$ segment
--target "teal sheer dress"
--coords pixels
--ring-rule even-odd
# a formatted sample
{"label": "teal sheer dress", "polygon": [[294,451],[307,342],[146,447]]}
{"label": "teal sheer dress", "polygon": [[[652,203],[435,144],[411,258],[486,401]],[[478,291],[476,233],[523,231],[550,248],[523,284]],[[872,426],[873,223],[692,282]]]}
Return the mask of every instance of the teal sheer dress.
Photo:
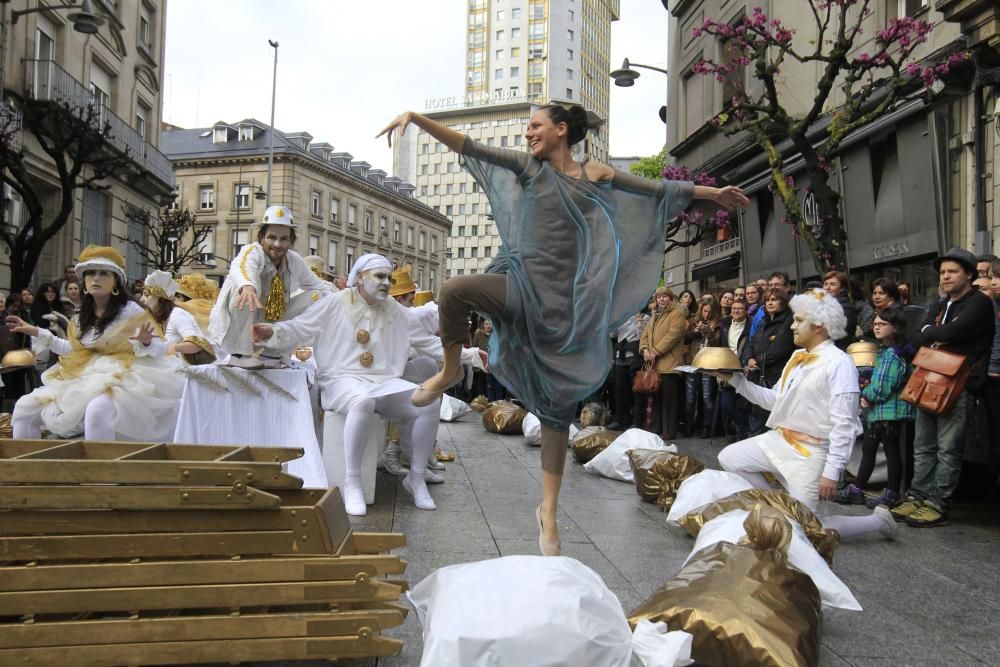
{"label": "teal sheer dress", "polygon": [[486,272],[507,275],[506,307],[499,316],[491,317],[494,329],[489,346],[491,372],[547,426],[565,431],[574,417],[577,405],[603,385],[613,361],[610,333],[647,304],[662,273],[666,223],[689,204],[694,191],[694,183],[646,179],[616,171],[613,181],[596,182],[570,177],[525,152],[485,146],[466,138],[462,153],[463,166],[481,186],[489,200],[502,245]]}

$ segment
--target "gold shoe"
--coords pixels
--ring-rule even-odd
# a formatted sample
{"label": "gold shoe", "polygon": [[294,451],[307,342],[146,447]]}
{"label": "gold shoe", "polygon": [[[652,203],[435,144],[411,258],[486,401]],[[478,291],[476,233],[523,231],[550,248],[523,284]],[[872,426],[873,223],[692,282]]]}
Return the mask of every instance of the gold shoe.
{"label": "gold shoe", "polygon": [[538,541],[540,550],[543,556],[559,556],[561,551],[561,545],[560,541],[549,541],[544,537],[543,526],[540,511],[540,504],[536,509],[536,519],[539,531],[539,539]]}
{"label": "gold shoe", "polygon": [[411,397],[411,404],[417,407],[424,407],[429,405],[436,401],[449,389],[465,377],[465,373],[463,368],[459,366],[456,374],[450,380],[445,382],[444,387],[438,391],[432,391],[425,389],[423,383],[416,389],[415,389]]}

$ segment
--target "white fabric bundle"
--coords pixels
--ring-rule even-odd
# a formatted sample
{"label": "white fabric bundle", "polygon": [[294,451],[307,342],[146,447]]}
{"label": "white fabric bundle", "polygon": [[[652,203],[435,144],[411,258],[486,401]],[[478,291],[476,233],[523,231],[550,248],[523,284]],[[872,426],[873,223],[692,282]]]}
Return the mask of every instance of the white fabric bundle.
{"label": "white fabric bundle", "polygon": [[693,636],[689,633],[682,631],[668,631],[666,623],[661,622],[655,623],[645,619],[637,624],[633,633],[632,642],[633,653],[643,667],[685,667],[692,664],[691,655]]}
{"label": "white fabric bundle", "polygon": [[634,482],[634,477],[627,454],[630,449],[647,449],[677,453],[676,445],[667,445],[658,435],[639,429],[634,428],[627,431],[617,438],[604,450],[583,466],[585,471],[620,481]]}
{"label": "white fabric bundle", "polygon": [[[788,558],[791,565],[810,576],[819,591],[824,609],[835,608],[858,611],[862,608],[847,586],[835,575],[807,538],[802,528],[797,522],[789,520],[793,533],[788,549]],[[723,541],[736,544],[747,535],[743,524],[749,514],[746,510],[735,510],[721,515],[707,522],[699,531],[691,555],[714,544]]]}
{"label": "white fabric bundle", "polygon": [[440,413],[440,421],[447,422],[453,422],[459,419],[471,410],[471,407],[463,401],[447,394],[442,395]]}
{"label": "white fabric bundle", "polygon": [[421,667],[561,667],[568,665],[583,667],[630,667],[632,635],[621,604],[596,573],[576,560],[563,557],[510,556],[441,568],[416,585],[408,594],[422,624],[424,645]]}
{"label": "white fabric bundle", "polygon": [[738,492],[753,488],[751,484],[735,473],[707,469],[684,480],[678,489],[677,494],[666,519],[667,523],[679,526],[679,520],[685,515],[704,506]]}
{"label": "white fabric bundle", "polygon": [[[526,415],[522,423],[522,430],[525,437],[526,444],[533,446],[541,446],[541,424],[538,418],[533,414],[529,412]],[[569,441],[571,442],[580,430],[572,423],[569,427]]]}

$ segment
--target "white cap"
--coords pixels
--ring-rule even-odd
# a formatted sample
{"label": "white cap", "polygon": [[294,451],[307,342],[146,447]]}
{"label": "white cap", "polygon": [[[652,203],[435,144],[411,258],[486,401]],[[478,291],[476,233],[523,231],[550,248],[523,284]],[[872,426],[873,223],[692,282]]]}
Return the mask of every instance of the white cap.
{"label": "white cap", "polygon": [[267,208],[264,214],[261,225],[280,225],[290,227],[294,227],[292,211],[288,208],[283,206],[273,205]]}
{"label": "white cap", "polygon": [[178,283],[174,281],[170,273],[160,270],[155,270],[146,276],[143,282],[144,288],[159,298],[174,298],[178,288]]}

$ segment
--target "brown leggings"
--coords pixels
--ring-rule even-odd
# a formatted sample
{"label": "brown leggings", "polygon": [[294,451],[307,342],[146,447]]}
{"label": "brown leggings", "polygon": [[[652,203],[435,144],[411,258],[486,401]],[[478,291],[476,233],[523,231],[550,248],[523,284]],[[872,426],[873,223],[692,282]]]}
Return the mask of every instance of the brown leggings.
{"label": "brown leggings", "polygon": [[[489,316],[499,316],[506,307],[507,277],[503,274],[476,274],[451,277],[445,282],[441,290],[439,304],[439,331],[442,343],[446,347],[455,344],[466,344],[468,340],[467,316],[470,310],[475,310]],[[543,471],[556,475],[563,475],[568,443],[568,431],[554,429],[541,424],[541,463]]]}

